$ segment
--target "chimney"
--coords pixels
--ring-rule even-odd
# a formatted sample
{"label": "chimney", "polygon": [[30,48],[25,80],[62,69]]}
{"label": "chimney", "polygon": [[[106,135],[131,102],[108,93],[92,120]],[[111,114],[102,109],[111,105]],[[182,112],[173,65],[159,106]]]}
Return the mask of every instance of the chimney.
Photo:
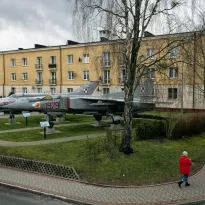
{"label": "chimney", "polygon": [[99,31],[100,37],[100,41],[106,41],[110,40],[111,35],[111,31],[107,30],[101,30]]}
{"label": "chimney", "polygon": [[144,32],[144,37],[154,37],[155,35],[147,31]]}
{"label": "chimney", "polygon": [[47,46],[39,44],[34,44],[34,48],[38,49],[39,48],[46,48]]}
{"label": "chimney", "polygon": [[72,45],[79,44],[79,42],[76,42],[71,40],[67,40],[66,46],[67,45]]}

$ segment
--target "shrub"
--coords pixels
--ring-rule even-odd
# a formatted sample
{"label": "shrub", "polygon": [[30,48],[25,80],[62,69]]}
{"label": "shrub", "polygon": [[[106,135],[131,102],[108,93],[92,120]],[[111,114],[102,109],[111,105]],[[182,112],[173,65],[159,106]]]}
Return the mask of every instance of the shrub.
{"label": "shrub", "polygon": [[141,121],[136,127],[136,139],[140,140],[157,139],[161,139],[165,137],[166,137],[166,132],[165,123],[164,121],[152,120],[143,120],[145,121]]}
{"label": "shrub", "polygon": [[119,158],[119,148],[121,140],[121,135],[119,132],[115,131],[107,130],[106,135],[106,137],[93,139],[88,138],[83,145],[83,150],[85,151],[85,155],[89,161],[93,161],[97,162],[102,160],[103,157],[112,159],[112,160],[117,158],[118,156]]}
{"label": "shrub", "polygon": [[173,138],[172,137],[172,133],[174,128],[177,121],[177,119],[172,117],[168,117],[165,122],[166,128],[166,137],[169,139]]}
{"label": "shrub", "polygon": [[149,115],[134,113],[133,116],[133,118],[143,118],[148,119],[161,120],[165,120],[166,118],[161,116]]}
{"label": "shrub", "polygon": [[195,115],[183,117],[183,118],[178,120],[176,123],[172,132],[172,139],[179,139],[186,136],[191,136],[205,132],[205,115],[203,114],[198,114],[200,115]]}

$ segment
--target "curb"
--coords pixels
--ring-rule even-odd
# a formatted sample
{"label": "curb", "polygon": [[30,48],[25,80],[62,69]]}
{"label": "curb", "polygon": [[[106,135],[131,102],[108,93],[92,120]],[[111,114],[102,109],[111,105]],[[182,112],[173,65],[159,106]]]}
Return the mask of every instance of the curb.
{"label": "curb", "polygon": [[[192,202],[178,203],[174,205],[198,205],[205,204],[205,198],[204,200],[190,201]],[[170,204],[168,205],[172,205],[174,204]]]}
{"label": "curb", "polygon": [[95,204],[89,203],[78,200],[74,200],[66,197],[60,196],[53,194],[48,193],[40,191],[27,188],[26,188],[19,186],[14,185],[2,182],[0,182],[0,185],[7,187],[13,188],[14,189],[18,189],[18,190],[27,192],[31,193],[45,196],[57,199],[63,201],[76,204],[83,205],[97,205]]}

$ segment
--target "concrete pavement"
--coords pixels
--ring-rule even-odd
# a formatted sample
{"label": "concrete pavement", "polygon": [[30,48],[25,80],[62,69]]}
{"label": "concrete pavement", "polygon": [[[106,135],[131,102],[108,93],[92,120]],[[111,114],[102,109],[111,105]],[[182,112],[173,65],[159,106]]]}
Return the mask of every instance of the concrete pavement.
{"label": "concrete pavement", "polygon": [[125,204],[132,205],[143,205],[176,204],[192,204],[191,202],[205,202],[205,167],[198,173],[194,176],[190,178],[191,187],[185,187],[183,184],[181,189],[176,183],[162,184],[153,186],[131,187],[121,187],[105,186],[93,185],[75,181],[32,173],[1,167],[0,170],[0,183],[9,185],[21,188],[35,192],[41,193],[74,202],[75,201],[84,204],[114,205],[120,204],[125,205]]}

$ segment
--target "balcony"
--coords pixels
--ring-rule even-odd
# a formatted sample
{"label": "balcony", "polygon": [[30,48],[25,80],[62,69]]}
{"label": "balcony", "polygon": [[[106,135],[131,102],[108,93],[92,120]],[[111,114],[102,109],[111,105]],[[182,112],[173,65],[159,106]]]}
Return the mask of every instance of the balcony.
{"label": "balcony", "polygon": [[54,71],[52,70],[56,70],[57,65],[55,64],[50,64],[48,65],[49,69],[49,70]]}
{"label": "balcony", "polygon": [[37,70],[43,70],[43,64],[35,64],[36,71]]}
{"label": "balcony", "polygon": [[111,62],[109,61],[102,61],[102,68],[110,68],[111,66]]}
{"label": "balcony", "polygon": [[37,86],[41,86],[43,84],[43,80],[37,79],[36,80],[36,84]]}
{"label": "balcony", "polygon": [[49,79],[49,84],[52,85],[56,85],[56,79]]}
{"label": "balcony", "polygon": [[101,83],[103,84],[101,85],[105,85],[109,86],[111,84],[111,80],[109,79],[102,79]]}

